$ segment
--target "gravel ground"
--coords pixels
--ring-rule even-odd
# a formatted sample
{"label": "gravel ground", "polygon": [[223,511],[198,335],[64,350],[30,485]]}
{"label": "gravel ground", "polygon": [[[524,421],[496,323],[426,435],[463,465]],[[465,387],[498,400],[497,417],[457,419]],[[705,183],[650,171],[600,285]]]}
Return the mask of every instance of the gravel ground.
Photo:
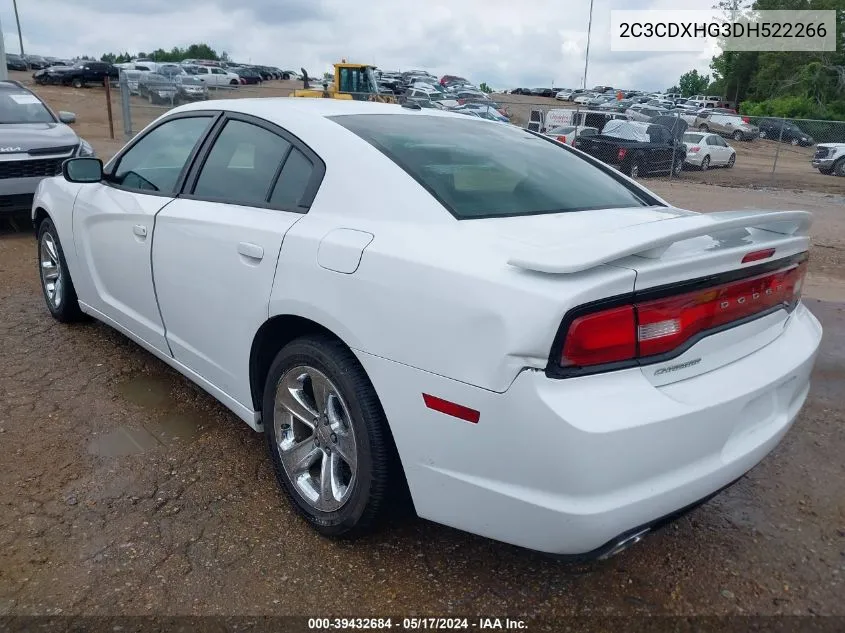
{"label": "gravel ground", "polygon": [[610,615],[845,614],[845,435],[842,418],[845,371],[845,303],[841,303],[843,230],[841,198],[742,190],[655,180],[648,183],[674,203],[703,210],[752,207],[809,208],[817,213],[812,294],[829,300],[806,300],[825,325],[825,338],[807,406],[782,444],[738,484],[629,551],[606,562],[572,565],[414,518],[399,517],[372,536],[353,543],[328,541],[312,533],[279,494],[260,438],[214,400],[114,330],[96,322],[70,327],[53,322],[43,304],[37,279],[34,238],[21,232],[0,234],[0,445],[3,455],[0,486],[0,615],[57,614],[118,615],[260,615],[508,614],[529,616]]}

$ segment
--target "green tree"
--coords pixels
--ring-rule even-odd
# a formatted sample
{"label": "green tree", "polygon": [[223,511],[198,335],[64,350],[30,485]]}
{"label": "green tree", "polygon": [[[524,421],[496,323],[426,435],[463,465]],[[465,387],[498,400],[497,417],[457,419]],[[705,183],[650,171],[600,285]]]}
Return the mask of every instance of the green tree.
{"label": "green tree", "polygon": [[690,97],[695,95],[704,93],[710,84],[710,79],[709,75],[699,75],[698,71],[694,69],[682,75],[679,80],[679,87],[681,94],[685,97]]}
{"label": "green tree", "polygon": [[485,93],[489,94],[493,92],[491,88],[484,82],[482,82],[479,86],[479,90]]}

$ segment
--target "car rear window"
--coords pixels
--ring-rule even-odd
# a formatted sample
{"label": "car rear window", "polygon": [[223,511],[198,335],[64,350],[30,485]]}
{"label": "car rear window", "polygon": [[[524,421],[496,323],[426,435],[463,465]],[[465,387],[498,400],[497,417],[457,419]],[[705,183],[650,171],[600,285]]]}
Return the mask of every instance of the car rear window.
{"label": "car rear window", "polygon": [[612,208],[641,207],[658,203],[565,147],[520,128],[503,123],[491,123],[472,118],[417,115],[367,114],[335,116],[331,119],[377,148],[422,185],[458,219],[501,217]]}

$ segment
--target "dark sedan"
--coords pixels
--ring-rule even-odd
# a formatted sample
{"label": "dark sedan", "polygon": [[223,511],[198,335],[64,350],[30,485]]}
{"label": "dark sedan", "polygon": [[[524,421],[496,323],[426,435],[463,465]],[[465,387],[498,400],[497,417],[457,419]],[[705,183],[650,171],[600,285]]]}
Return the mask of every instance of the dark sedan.
{"label": "dark sedan", "polygon": [[759,134],[760,138],[768,138],[773,140],[791,143],[794,146],[811,146],[815,144],[813,137],[808,134],[792,122],[786,121],[779,119],[762,119],[758,122]]}

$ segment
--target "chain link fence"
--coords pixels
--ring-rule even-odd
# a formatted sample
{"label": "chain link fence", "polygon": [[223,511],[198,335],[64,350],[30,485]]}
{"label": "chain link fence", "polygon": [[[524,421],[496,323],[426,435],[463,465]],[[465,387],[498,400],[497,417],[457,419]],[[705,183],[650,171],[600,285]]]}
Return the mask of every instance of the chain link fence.
{"label": "chain link fence", "polygon": [[[509,123],[557,138],[636,178],[656,177],[729,186],[760,188],[784,188],[845,194],[845,151],[837,150],[830,155],[835,160],[817,159],[816,154],[826,153],[825,144],[845,143],[845,122],[744,116],[715,110],[705,117],[692,112],[673,111],[655,120],[646,109],[638,112],[620,111],[611,107],[595,108],[558,101],[505,94],[492,94],[489,99],[450,99],[448,93],[425,98],[408,98],[398,95],[376,96],[362,93],[349,95],[356,100],[384,99],[411,107],[449,109],[474,117]],[[287,98],[301,83],[274,80],[245,85],[229,79],[213,85],[190,76],[169,78],[154,74],[122,71],[112,88],[119,106],[115,126],[122,124],[122,138],[126,141],[160,115],[181,103],[238,98]],[[311,83],[315,96],[324,91],[320,83]]]}

